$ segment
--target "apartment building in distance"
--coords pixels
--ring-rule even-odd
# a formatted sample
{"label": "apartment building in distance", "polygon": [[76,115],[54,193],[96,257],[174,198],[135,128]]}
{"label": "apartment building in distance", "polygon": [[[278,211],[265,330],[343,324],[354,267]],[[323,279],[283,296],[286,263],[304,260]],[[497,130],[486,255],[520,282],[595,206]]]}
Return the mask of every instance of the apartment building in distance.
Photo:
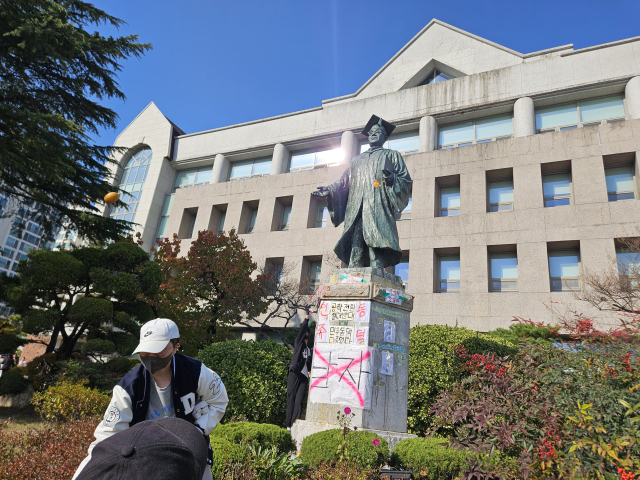
{"label": "apartment building in distance", "polygon": [[128,148],[114,168],[116,185],[127,192],[128,211],[108,208],[103,214],[136,221],[146,249],[150,249],[157,239],[178,234],[185,252],[199,230],[225,231],[235,227],[257,262],[286,262],[296,267],[299,277],[320,283],[334,267],[328,260],[342,230],[328,220],[326,205],[312,196],[311,192],[338,179],[353,156],[369,146],[360,131],[373,113],[397,125],[387,147],[402,152],[413,180],[412,201],[405,211],[397,214],[403,261],[395,270],[415,297],[412,324],[455,324],[482,331],[507,326],[514,315],[550,322],[549,302],[556,301],[603,318],[575,300],[570,290],[582,288],[580,274],[609,267],[617,252],[620,238],[639,236],[638,155],[640,148],[640,37],[575,50],[571,44],[524,55],[434,19],[355,93],[326,100],[316,108],[186,135],[151,103],[120,134],[114,144]]}

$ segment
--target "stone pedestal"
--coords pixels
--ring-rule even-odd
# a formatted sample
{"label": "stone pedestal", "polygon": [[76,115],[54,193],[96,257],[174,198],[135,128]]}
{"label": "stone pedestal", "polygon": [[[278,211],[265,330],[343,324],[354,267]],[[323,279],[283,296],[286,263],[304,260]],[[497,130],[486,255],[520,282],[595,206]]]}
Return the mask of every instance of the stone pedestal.
{"label": "stone pedestal", "polygon": [[413,297],[405,292],[400,278],[376,268],[338,269],[330,278],[330,283],[322,285],[318,292],[318,316],[306,419],[295,423],[291,432],[299,446],[306,435],[333,428],[340,428],[336,416],[348,406],[355,415],[350,425],[374,432],[388,440],[390,447],[402,439],[414,436],[407,434],[407,410],[410,313],[413,307]]}

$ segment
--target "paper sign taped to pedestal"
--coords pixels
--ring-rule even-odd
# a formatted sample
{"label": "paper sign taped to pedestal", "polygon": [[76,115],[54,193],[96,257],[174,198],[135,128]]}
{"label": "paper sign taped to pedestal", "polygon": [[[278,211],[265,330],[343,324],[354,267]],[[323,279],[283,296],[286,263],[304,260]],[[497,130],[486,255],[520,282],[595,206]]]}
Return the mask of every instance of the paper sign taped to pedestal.
{"label": "paper sign taped to pedestal", "polygon": [[368,341],[369,327],[360,326],[356,326],[355,331],[355,342],[353,342],[357,345],[368,345]]}
{"label": "paper sign taped to pedestal", "polygon": [[366,301],[332,301],[330,308],[330,321],[336,324],[341,321],[365,323],[369,323],[370,311],[370,302]]}
{"label": "paper sign taped to pedestal", "polygon": [[309,401],[316,403],[322,403],[335,404],[366,409],[370,409],[373,378],[373,349],[365,346],[347,345],[325,343],[315,345],[310,380],[310,388]]}
{"label": "paper sign taped to pedestal", "polygon": [[396,325],[394,321],[386,320],[385,318],[384,323],[384,342],[395,343],[396,333]]}
{"label": "paper sign taped to pedestal", "polygon": [[382,351],[381,374],[390,376],[393,375],[394,363],[394,354],[388,351]]}
{"label": "paper sign taped to pedestal", "polygon": [[322,301],[318,310],[318,318],[317,325],[315,333],[315,343],[324,343],[328,342],[329,334],[329,318],[331,307],[331,301]]}

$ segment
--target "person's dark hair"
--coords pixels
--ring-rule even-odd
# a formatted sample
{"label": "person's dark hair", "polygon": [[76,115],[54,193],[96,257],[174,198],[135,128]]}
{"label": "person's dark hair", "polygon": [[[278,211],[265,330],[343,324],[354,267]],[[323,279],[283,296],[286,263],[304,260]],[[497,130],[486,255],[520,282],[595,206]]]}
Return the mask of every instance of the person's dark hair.
{"label": "person's dark hair", "polygon": [[170,340],[172,343],[174,347],[175,347],[178,342],[179,344],[180,338],[175,338]]}

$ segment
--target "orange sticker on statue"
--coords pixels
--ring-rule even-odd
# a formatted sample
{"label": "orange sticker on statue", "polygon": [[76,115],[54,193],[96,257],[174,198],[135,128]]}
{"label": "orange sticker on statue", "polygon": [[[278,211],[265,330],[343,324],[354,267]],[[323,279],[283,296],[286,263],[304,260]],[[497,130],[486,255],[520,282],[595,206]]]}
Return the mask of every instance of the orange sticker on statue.
{"label": "orange sticker on statue", "polygon": [[380,184],[376,179],[374,182],[374,187],[376,187],[376,188],[380,186]]}

